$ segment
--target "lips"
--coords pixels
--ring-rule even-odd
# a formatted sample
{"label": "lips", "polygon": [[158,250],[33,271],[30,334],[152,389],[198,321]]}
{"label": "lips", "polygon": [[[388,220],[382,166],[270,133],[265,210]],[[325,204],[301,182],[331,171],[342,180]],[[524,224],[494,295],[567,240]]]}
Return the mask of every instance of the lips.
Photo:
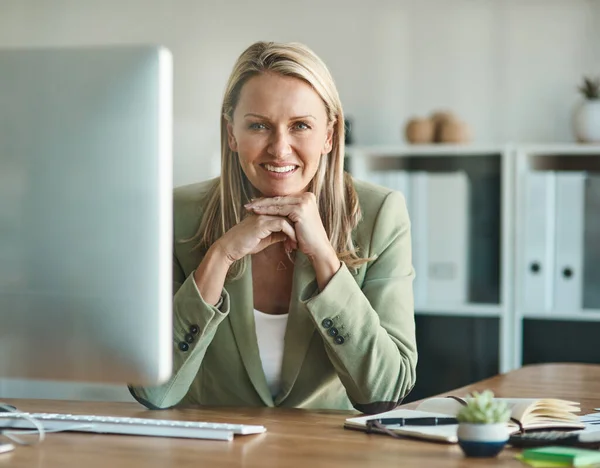
{"label": "lips", "polygon": [[266,163],[262,164],[261,165],[261,166],[270,172],[279,173],[288,173],[293,171],[299,166],[291,164],[283,165],[274,165]]}

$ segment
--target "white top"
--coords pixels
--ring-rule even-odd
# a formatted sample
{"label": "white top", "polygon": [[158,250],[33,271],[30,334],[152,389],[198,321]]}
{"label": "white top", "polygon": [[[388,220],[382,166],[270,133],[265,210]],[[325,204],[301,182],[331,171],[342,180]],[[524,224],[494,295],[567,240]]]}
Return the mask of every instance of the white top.
{"label": "white top", "polygon": [[254,313],[258,346],[263,369],[270,392],[273,397],[279,393],[281,382],[281,369],[284,347],[284,337],[288,319],[288,314],[278,315],[267,314],[254,309]]}

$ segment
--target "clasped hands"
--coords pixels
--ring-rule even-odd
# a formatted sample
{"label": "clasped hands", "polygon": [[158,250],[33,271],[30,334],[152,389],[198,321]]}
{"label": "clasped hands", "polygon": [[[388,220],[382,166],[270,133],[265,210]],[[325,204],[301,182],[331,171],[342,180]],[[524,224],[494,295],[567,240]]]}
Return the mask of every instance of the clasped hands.
{"label": "clasped hands", "polygon": [[245,217],[242,221],[225,233],[220,240],[222,249],[224,248],[230,261],[236,261],[249,254],[256,254],[274,243],[283,242],[286,251],[299,250],[304,254],[314,263],[315,259],[324,258],[338,258],[329,240],[321,219],[314,194],[309,191],[298,195],[261,198],[253,200],[244,207],[252,215]]}

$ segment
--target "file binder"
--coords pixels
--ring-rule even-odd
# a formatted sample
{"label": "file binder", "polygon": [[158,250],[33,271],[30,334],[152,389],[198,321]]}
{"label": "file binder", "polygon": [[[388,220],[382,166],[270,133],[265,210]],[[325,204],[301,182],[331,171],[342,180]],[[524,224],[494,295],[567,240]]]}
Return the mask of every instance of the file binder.
{"label": "file binder", "polygon": [[555,174],[546,172],[532,172],[527,175],[525,179],[523,222],[524,228],[524,249],[521,268],[524,273],[523,292],[523,301],[525,312],[549,312],[552,307],[553,273],[554,267],[554,221],[556,205],[555,200]]}
{"label": "file binder", "polygon": [[379,170],[373,170],[368,172],[368,181],[376,185],[387,187],[386,183],[385,176],[383,172]]}
{"label": "file binder", "polygon": [[[407,207],[410,196],[410,173],[406,171],[398,170],[390,170],[385,172],[384,178],[384,182],[387,187],[391,189],[402,193],[407,201]],[[411,214],[409,210],[409,217]]]}
{"label": "file binder", "polygon": [[469,199],[470,192],[468,180],[464,172],[440,173],[429,173],[417,172],[412,174],[410,191],[411,195],[413,251],[413,261],[417,275],[414,287],[416,308],[423,305],[431,306],[461,305],[467,303],[468,293]]}
{"label": "file binder", "polygon": [[427,299],[428,295],[427,284],[428,244],[428,235],[427,212],[428,210],[427,189],[428,174],[426,172],[419,171],[412,172],[409,183],[411,196],[407,203],[408,210],[411,221],[412,254],[413,262],[413,266],[416,274],[413,285],[413,289],[415,305],[415,310],[427,306]]}
{"label": "file binder", "polygon": [[[373,183],[402,193],[407,201],[407,205],[408,207],[408,202],[410,190],[410,172],[399,170],[375,170],[370,172],[369,181]],[[411,214],[409,209],[409,215]]]}
{"label": "file binder", "polygon": [[555,230],[556,236],[555,253],[556,263],[554,271],[554,311],[561,313],[569,313],[582,307],[583,272],[584,208],[584,193],[585,173],[575,172],[577,173],[561,173],[556,175],[556,207]]}

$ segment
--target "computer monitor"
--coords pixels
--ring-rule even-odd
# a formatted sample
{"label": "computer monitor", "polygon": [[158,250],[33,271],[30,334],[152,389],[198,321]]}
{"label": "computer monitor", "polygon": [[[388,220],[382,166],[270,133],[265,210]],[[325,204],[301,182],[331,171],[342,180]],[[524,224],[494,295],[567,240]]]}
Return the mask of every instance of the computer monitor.
{"label": "computer monitor", "polygon": [[167,381],[172,369],[172,60],[169,51],[159,47],[117,46],[34,50],[0,49],[0,378],[41,379],[152,384]]}

